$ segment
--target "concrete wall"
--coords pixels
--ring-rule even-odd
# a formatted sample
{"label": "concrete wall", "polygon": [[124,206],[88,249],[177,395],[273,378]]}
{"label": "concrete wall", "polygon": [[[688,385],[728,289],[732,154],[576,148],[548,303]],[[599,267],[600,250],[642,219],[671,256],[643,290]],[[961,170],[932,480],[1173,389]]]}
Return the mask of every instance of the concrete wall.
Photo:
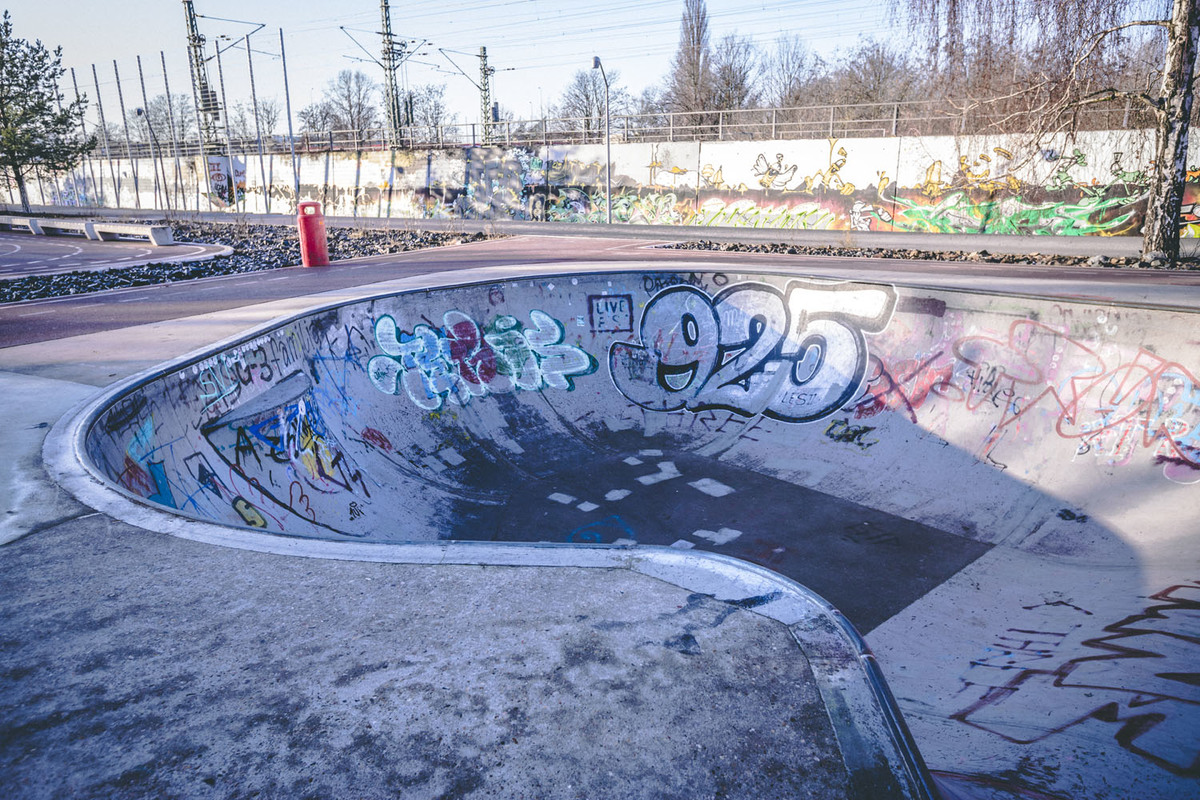
{"label": "concrete wall", "polygon": [[[852,284],[824,284],[775,276],[634,273],[518,282],[388,297],[307,316],[147,385],[115,405],[92,430],[89,453],[111,479],[141,497],[209,519],[301,535],[401,540],[446,536],[446,503],[501,503],[528,475],[546,475],[586,453],[630,449],[621,431],[670,449],[695,452],[989,543],[1034,540],[1047,547],[1065,535],[1077,549],[1095,527],[1138,539],[1168,535],[1163,528],[1193,527],[1200,480],[1200,346],[1182,333],[1196,326],[1195,314]],[[718,348],[750,347],[733,362],[718,366]],[[1140,509],[1152,499],[1161,508],[1151,521]],[[401,525],[393,514],[398,497],[408,510]]]}
{"label": "concrete wall", "polygon": [[[628,223],[811,229],[1070,235],[1137,235],[1145,210],[1148,172],[1153,156],[1153,137],[1148,131],[1106,131],[1053,137],[1035,145],[1019,136],[982,136],[640,144],[620,143],[613,145],[614,220]],[[124,162],[89,161],[69,178],[32,187],[32,202],[153,208],[169,203],[173,208],[286,212],[295,209],[297,173],[301,200],[320,200],[329,214],[368,217],[520,219],[595,222],[604,220],[604,145],[552,145],[533,147],[496,146],[424,151],[302,154],[295,173],[288,155],[236,154],[234,159],[239,189],[232,209],[223,189],[228,158]],[[1200,233],[1195,204],[1200,197],[1200,170],[1191,170],[1184,200],[1184,236]],[[155,175],[171,191],[155,193]],[[1194,134],[1191,152],[1199,152],[1200,134]]]}

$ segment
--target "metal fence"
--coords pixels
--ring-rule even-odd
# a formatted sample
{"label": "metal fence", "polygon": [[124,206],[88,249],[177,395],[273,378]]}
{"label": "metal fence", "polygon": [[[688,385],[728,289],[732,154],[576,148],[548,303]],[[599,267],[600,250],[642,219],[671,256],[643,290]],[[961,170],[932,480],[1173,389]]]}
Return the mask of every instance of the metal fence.
{"label": "metal fence", "polygon": [[[957,103],[946,101],[916,101],[908,102],[648,114],[613,114],[610,138],[615,142],[764,141],[768,140],[1022,133],[1036,129],[1044,120],[1032,112],[1006,110],[993,103]],[[419,149],[490,145],[539,146],[604,142],[605,131],[602,116],[403,127],[394,143],[384,128],[355,131],[302,132],[293,137],[296,154],[387,150],[391,147]],[[212,154],[260,152],[258,138],[223,138],[206,146],[195,139],[178,144],[160,139],[157,143],[108,141],[108,153],[115,158]],[[1124,101],[1080,108],[1071,123],[1075,130],[1147,128],[1154,125],[1150,112]],[[289,154],[294,143],[286,136],[264,136],[260,145],[264,154]]]}

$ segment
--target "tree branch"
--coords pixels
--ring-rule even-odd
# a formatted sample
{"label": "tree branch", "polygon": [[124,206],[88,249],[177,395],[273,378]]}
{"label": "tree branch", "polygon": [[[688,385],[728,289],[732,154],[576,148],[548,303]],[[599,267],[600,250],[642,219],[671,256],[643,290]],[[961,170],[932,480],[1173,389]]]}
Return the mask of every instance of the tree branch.
{"label": "tree branch", "polygon": [[1144,93],[1112,89],[1104,89],[1092,93],[1076,100],[1069,101],[1065,107],[1077,107],[1107,102],[1117,99],[1135,100],[1143,104],[1150,109],[1156,111],[1161,109],[1161,100]]}
{"label": "tree branch", "polygon": [[1076,58],[1072,66],[1071,74],[1074,79],[1080,65],[1090,57],[1103,39],[1110,35],[1129,28],[1150,26],[1163,28],[1169,30],[1170,26],[1170,20],[1138,20],[1111,27],[1098,32],[1092,37],[1090,44],[1084,52]]}

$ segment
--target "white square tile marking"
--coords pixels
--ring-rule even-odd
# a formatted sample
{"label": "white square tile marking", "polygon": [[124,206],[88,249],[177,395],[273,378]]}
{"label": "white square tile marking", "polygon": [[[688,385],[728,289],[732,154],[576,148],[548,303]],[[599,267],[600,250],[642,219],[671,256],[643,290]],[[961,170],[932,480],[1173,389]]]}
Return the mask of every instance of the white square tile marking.
{"label": "white square tile marking", "polygon": [[637,477],[637,481],[642,484],[648,486],[677,477],[682,476],[673,463],[673,462],[659,462],[659,472],[649,475]]}
{"label": "white square tile marking", "polygon": [[620,500],[632,494],[631,490],[619,489],[615,489],[606,493],[605,498],[606,501],[613,502]]}
{"label": "white square tile marking", "polygon": [[548,495],[547,499],[564,505],[574,503],[575,498],[566,494],[556,492]]}
{"label": "white square tile marking", "polygon": [[692,549],[695,547],[694,543],[683,540],[678,540],[671,544],[670,547],[684,550],[688,549]]}
{"label": "white square tile marking", "polygon": [[742,535],[742,532],[731,528],[722,528],[716,532],[701,529],[694,532],[692,535],[697,538],[706,539],[716,545],[724,545],[734,540]]}
{"label": "white square tile marking", "polygon": [[450,466],[459,466],[467,460],[453,448],[446,448],[437,452],[437,456]]}
{"label": "white square tile marking", "polygon": [[645,462],[635,457],[631,456],[624,459],[624,463],[633,466],[637,466],[642,464]]}
{"label": "white square tile marking", "polygon": [[708,478],[704,478],[689,483],[690,486],[708,495],[715,497],[721,497],[733,493],[734,489],[714,479]]}
{"label": "white square tile marking", "polygon": [[585,502],[580,503],[577,507],[580,511],[589,512],[599,508],[597,504],[590,502],[585,501]]}
{"label": "white square tile marking", "polygon": [[643,450],[639,451],[639,456],[651,458],[656,457],[660,457],[664,454],[661,450],[653,449]]}

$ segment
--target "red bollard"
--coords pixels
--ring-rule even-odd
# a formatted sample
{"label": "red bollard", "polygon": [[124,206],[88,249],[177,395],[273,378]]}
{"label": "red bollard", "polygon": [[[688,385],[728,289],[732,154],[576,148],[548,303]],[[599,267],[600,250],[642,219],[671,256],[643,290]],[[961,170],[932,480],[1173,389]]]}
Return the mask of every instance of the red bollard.
{"label": "red bollard", "polygon": [[302,262],[305,267],[330,265],[325,224],[320,203],[312,201],[298,203],[298,225]]}

